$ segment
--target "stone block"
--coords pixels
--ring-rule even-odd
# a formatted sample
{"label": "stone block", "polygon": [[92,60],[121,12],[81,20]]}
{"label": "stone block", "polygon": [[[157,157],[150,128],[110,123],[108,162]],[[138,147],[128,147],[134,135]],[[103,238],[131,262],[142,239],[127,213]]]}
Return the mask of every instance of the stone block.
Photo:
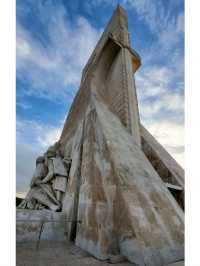
{"label": "stone block", "polygon": [[63,213],[61,213],[45,210],[19,210],[18,208],[16,215],[16,242],[29,242],[41,240],[60,241],[64,241],[66,238],[66,225],[67,221]]}

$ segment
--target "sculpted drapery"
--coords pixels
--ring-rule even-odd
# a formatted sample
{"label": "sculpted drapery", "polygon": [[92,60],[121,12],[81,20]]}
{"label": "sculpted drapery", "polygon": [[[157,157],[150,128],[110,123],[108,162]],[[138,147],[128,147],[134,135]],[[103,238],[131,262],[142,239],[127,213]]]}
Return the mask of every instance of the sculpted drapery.
{"label": "sculpted drapery", "polygon": [[36,168],[33,175],[30,185],[30,189],[25,199],[21,203],[18,207],[18,209],[34,209],[36,210],[45,208],[50,209],[54,211],[60,211],[62,208],[62,197],[66,190],[67,186],[68,177],[71,164],[71,158],[62,157],[59,147],[61,145],[57,142],[52,146],[50,147],[44,155],[37,158],[36,161]]}

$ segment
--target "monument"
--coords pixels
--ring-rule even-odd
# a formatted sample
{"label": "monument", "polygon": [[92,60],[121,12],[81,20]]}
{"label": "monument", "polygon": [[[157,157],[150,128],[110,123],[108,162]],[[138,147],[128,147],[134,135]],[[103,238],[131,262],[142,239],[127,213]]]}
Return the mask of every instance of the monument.
{"label": "monument", "polygon": [[123,255],[131,262],[141,266],[161,266],[184,259],[184,171],[168,153],[141,124],[139,115],[134,74],[141,65],[141,60],[136,51],[131,48],[126,13],[122,7],[118,6],[115,11],[83,71],[79,90],[74,100],[64,125],[60,139],[36,160],[36,169],[31,182],[31,187],[25,200],[17,207],[17,220],[21,217],[34,217],[47,212],[63,216],[67,219],[64,231],[68,238],[81,248],[101,260],[107,260],[111,256]]}

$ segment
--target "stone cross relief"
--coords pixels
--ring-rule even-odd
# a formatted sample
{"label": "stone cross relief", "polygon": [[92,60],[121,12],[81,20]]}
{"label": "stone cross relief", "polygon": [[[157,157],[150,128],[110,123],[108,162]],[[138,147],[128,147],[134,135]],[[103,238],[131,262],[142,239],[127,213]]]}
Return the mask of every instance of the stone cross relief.
{"label": "stone cross relief", "polygon": [[17,208],[20,209],[30,209],[34,210],[49,209],[53,211],[62,211],[62,198],[67,188],[67,184],[71,165],[71,159],[67,157],[62,157],[60,150],[60,143],[56,142],[54,145],[49,147],[47,151],[43,156],[39,156],[36,160],[36,166],[30,185],[30,189],[25,198],[20,204]]}

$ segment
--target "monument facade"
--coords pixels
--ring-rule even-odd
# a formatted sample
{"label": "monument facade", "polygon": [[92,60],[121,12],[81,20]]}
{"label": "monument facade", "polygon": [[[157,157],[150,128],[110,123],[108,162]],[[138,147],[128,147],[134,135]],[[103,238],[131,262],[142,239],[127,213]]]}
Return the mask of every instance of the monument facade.
{"label": "monument facade", "polygon": [[59,141],[49,148],[45,154],[37,159],[35,172],[31,182],[31,187],[26,198],[18,207],[17,212],[29,210],[36,212],[46,209],[64,214],[70,222],[66,222],[66,232],[69,239],[75,241],[76,245],[85,250],[100,260],[107,260],[111,256],[123,255],[131,262],[141,266],[160,266],[184,259],[184,171],[168,153],[141,124],[139,114],[134,74],[141,65],[141,60],[136,51],[131,48],[128,28],[127,15],[122,7],[118,6],[108,24],[83,71],[79,90],[74,100],[63,128]]}

